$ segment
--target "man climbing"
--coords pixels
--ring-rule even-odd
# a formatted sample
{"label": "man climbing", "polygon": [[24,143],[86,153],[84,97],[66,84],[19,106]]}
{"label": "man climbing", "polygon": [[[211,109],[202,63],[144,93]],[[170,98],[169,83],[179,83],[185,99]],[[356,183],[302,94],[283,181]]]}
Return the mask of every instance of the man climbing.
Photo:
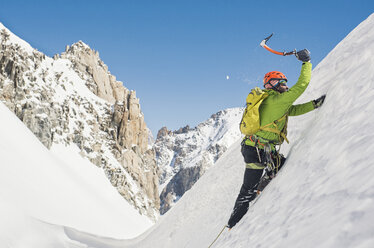
{"label": "man climbing", "polygon": [[276,146],[280,146],[286,138],[288,116],[295,116],[304,114],[313,110],[319,107],[324,103],[325,95],[317,99],[303,104],[293,105],[295,101],[305,90],[310,82],[312,67],[310,60],[310,55],[309,50],[305,49],[296,53],[296,56],[302,63],[301,73],[297,82],[290,90],[287,86],[287,77],[282,73],[277,71],[273,71],[266,74],[263,81],[267,96],[262,102],[259,108],[259,114],[260,126],[267,128],[262,128],[253,135],[246,135],[242,143],[241,150],[246,166],[243,183],[235,203],[233,211],[227,225],[230,229],[238,223],[248,210],[249,203],[256,198],[257,194],[262,191],[283,165],[286,159],[277,151]]}

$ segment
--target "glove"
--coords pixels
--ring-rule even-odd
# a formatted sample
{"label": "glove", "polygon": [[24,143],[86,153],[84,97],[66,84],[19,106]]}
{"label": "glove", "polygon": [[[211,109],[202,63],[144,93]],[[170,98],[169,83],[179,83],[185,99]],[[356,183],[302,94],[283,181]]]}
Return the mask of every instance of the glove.
{"label": "glove", "polygon": [[319,108],[320,107],[321,107],[324,102],[326,95],[322,95],[322,96],[317,99],[316,99],[312,101],[315,109]]}
{"label": "glove", "polygon": [[311,60],[310,56],[310,52],[306,49],[302,49],[304,50],[301,50],[295,53],[296,58],[301,61],[304,62],[309,62]]}

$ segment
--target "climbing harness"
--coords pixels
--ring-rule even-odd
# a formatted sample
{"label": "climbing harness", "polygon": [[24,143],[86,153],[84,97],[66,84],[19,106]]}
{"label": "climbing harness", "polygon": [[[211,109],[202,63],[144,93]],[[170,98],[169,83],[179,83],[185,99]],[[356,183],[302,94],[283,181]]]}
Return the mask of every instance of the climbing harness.
{"label": "climbing harness", "polygon": [[[248,139],[255,144],[252,146],[254,146],[256,150],[259,162],[265,166],[260,168],[265,168],[270,172],[272,177],[274,177],[278,172],[280,165],[281,160],[280,156],[280,146],[282,145],[279,145],[278,149],[275,148],[276,144],[259,137],[255,135],[250,135],[252,136],[246,136],[243,142],[245,145],[245,139]],[[265,156],[261,156],[260,150],[262,147]]]}

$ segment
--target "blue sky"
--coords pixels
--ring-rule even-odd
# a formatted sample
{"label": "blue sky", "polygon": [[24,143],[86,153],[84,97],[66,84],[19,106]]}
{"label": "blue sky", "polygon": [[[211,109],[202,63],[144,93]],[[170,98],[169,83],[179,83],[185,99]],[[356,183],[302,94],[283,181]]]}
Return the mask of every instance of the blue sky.
{"label": "blue sky", "polygon": [[166,126],[173,131],[188,124],[192,127],[205,120],[212,114],[227,108],[243,106],[249,90],[253,87],[262,85],[262,77],[267,71],[278,70],[286,74],[291,86],[297,79],[301,64],[292,56],[284,57],[271,54],[259,46],[260,41],[272,32],[276,33],[268,43],[272,48],[282,51],[307,48],[312,52],[312,62],[315,66],[351,31],[374,11],[374,0],[308,1],[252,1],[248,0],[182,1],[178,0],[170,1],[78,1],[41,1],[8,1],[0,0],[0,21],[14,33],[48,56],[63,52],[66,46],[81,40],[100,53],[101,58],[115,76],[128,88],[137,92],[147,124],[155,136],[161,127]]}

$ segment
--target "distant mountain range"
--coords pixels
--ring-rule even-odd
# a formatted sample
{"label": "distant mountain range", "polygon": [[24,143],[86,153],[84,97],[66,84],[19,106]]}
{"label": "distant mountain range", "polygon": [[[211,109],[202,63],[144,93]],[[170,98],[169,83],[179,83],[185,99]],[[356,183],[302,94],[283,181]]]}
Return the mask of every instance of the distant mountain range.
{"label": "distant mountain range", "polygon": [[161,204],[159,213],[163,214],[169,210],[185,192],[191,188],[194,184],[223,154],[230,146],[242,136],[239,130],[239,125],[242,115],[243,108],[233,108],[224,110],[212,115],[209,119],[201,123],[192,129],[188,126],[173,132],[164,127],[158,132],[156,141],[154,147],[156,154],[157,163],[160,170],[160,198]]}

